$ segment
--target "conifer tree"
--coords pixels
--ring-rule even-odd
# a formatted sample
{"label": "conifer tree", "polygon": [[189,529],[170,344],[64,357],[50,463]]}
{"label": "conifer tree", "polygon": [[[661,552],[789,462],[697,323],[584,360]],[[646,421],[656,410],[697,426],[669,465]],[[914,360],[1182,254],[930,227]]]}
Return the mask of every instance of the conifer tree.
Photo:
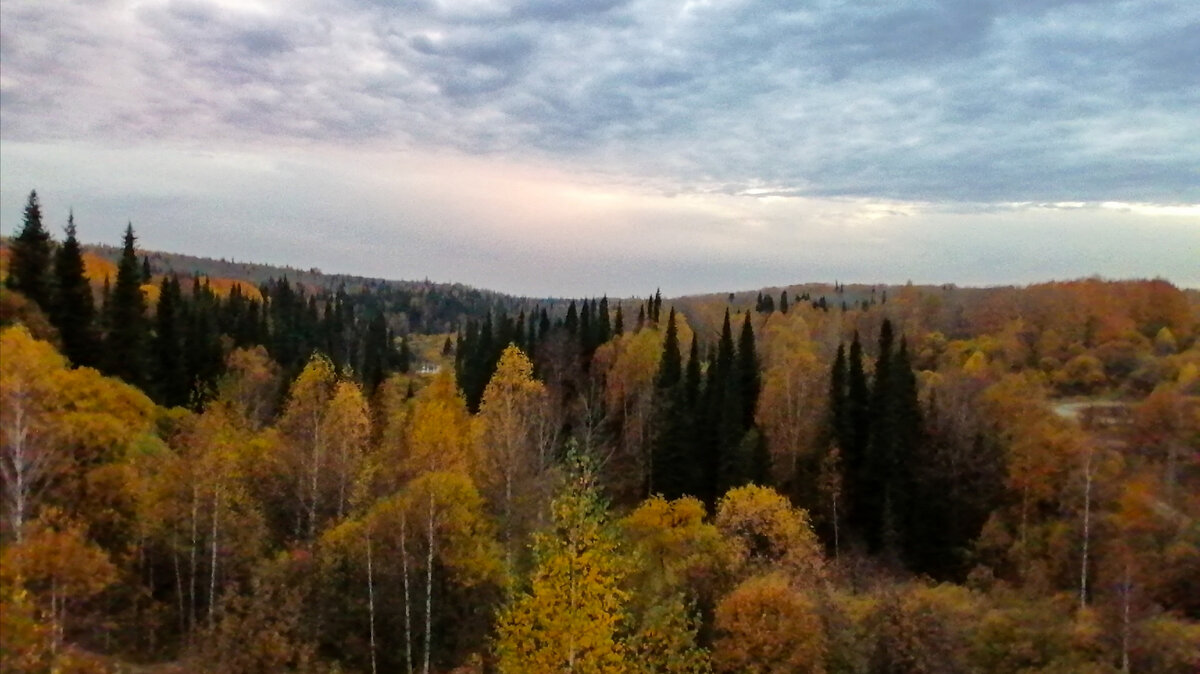
{"label": "conifer tree", "polygon": [[147,255],[143,255],[141,262],[141,280],[142,284],[149,284],[152,279],[152,274],[150,262]]}
{"label": "conifer tree", "polygon": [[595,340],[594,327],[592,323],[592,305],[590,301],[585,299],[582,303],[580,312],[579,327],[580,344],[585,363],[590,358],[591,354],[595,347]]}
{"label": "conifer tree", "polygon": [[[364,342],[362,375],[365,392],[368,397],[372,395],[387,376],[388,370],[388,355],[391,350],[388,341],[388,326],[382,312],[377,312],[369,322]],[[443,355],[448,355],[453,348],[448,336],[442,348]]]}
{"label": "conifer tree", "polygon": [[863,533],[870,550],[877,551],[883,546],[886,536],[896,533],[884,531],[895,520],[891,502],[895,497],[891,478],[896,470],[895,459],[896,419],[893,401],[894,393],[891,368],[894,337],[890,320],[885,319],[881,326],[878,351],[871,391],[869,437],[859,479]]}
{"label": "conifer tree", "polygon": [[54,269],[56,293],[50,317],[62,339],[64,353],[72,363],[78,366],[94,366],[98,364],[99,346],[95,323],[95,309],[92,290],[86,275],[80,246],[76,237],[76,226],[71,212],[66,229],[66,239],[56,252]]}
{"label": "conifer tree", "polygon": [[624,321],[621,303],[618,303],[614,319],[612,334],[615,336],[621,336],[624,332]]}
{"label": "conifer tree", "polygon": [[612,329],[607,296],[605,294],[600,301],[596,315],[597,345],[606,343],[612,338]]}
{"label": "conifer tree", "polygon": [[789,308],[788,292],[785,288],[781,293],[779,305],[780,312],[784,314],[788,313]]}
{"label": "conifer tree", "polygon": [[183,350],[181,311],[182,295],[178,278],[171,276],[162,279],[155,315],[154,356],[155,392],[159,403],[168,406],[183,406],[189,402],[190,384],[185,366]]}
{"label": "conifer tree", "polygon": [[107,312],[110,323],[106,343],[107,371],[135,385],[144,388],[147,382],[147,366],[148,332],[145,299],[141,289],[141,270],[135,248],[135,238],[131,223],[127,227],[124,235],[122,255],[119,263],[115,285],[112,290],[111,305]]}
{"label": "conifer tree", "polygon": [[861,478],[869,436],[870,418],[870,395],[863,363],[863,353],[861,343],[856,331],[849,350],[847,377],[846,419],[848,426],[846,433],[848,443],[842,448],[844,477],[843,482],[849,504],[849,517],[851,524],[861,527],[864,517],[864,508],[862,504],[863,492]]}
{"label": "conifer tree", "polygon": [[23,294],[45,311],[49,312],[51,299],[51,267],[52,243],[50,235],[43,225],[40,204],[36,191],[31,191],[24,211],[23,228],[12,240],[8,282],[9,287]]}
{"label": "conifer tree", "polygon": [[401,342],[397,359],[397,370],[402,373],[407,373],[411,370],[412,354],[407,335],[401,338]]}
{"label": "conifer tree", "polygon": [[740,383],[740,395],[742,407],[742,426],[746,431],[753,426],[756,407],[761,387],[761,376],[750,312],[747,311],[739,338],[737,357],[738,361],[737,366]]}
{"label": "conifer tree", "polygon": [[572,300],[569,304],[564,325],[569,335],[573,337],[578,336],[579,324],[578,311],[575,302]]}
{"label": "conifer tree", "polygon": [[670,311],[663,344],[663,350],[656,382],[657,386],[661,389],[669,389],[674,387],[680,382],[682,374],[682,365],[674,307]]}
{"label": "conifer tree", "polygon": [[693,333],[684,379],[685,401],[690,411],[694,411],[699,400],[701,384],[701,367],[697,336],[695,332]]}
{"label": "conifer tree", "polygon": [[656,289],[656,291],[653,300],[652,309],[652,320],[657,324],[660,320],[662,299],[660,290]]}
{"label": "conifer tree", "polygon": [[846,450],[852,443],[850,428],[848,421],[847,370],[846,352],[844,344],[839,343],[834,363],[831,369],[829,403],[829,436],[831,441],[844,454]]}
{"label": "conifer tree", "polygon": [[649,491],[670,498],[676,498],[689,493],[695,488],[694,461],[689,455],[691,418],[682,379],[682,367],[675,311],[671,308],[667,324],[656,382],[655,401],[655,431]]}

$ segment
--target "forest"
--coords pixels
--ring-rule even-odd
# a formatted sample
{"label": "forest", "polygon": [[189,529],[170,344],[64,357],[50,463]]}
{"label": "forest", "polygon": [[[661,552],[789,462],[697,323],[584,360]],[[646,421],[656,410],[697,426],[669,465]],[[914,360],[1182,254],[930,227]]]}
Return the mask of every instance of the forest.
{"label": "forest", "polygon": [[0,669],[15,672],[505,672],[724,673],[1197,672],[1200,664],[1200,293],[1159,280],[1077,279],[1016,287],[808,284],[702,296],[536,300],[429,284],[321,283],[272,275],[221,277],[166,265],[164,255],[140,250],[131,224],[112,260],[81,247],[71,220],[57,242],[31,193],[22,226],[3,247],[0,296]]}

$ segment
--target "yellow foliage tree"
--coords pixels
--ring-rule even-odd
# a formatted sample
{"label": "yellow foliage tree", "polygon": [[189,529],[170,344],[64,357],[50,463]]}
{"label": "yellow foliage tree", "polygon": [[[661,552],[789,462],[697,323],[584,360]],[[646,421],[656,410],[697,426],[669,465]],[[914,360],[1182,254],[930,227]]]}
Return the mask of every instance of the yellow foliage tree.
{"label": "yellow foliage tree", "polygon": [[604,506],[596,492],[589,470],[574,477],[566,489],[553,503],[553,529],[534,536],[535,567],[529,591],[518,595],[500,612],[496,624],[495,652],[499,671],[507,673],[546,672],[617,673],[630,671],[628,650],[620,635],[626,619],[625,606],[628,594],[619,587],[625,572],[615,535],[607,523]]}
{"label": "yellow foliage tree", "polygon": [[724,538],[731,572],[738,577],[778,570],[787,574],[795,583],[816,584],[824,578],[824,563],[820,548],[805,511],[794,507],[782,496],[772,489],[755,485],[749,485],[728,491],[719,503],[715,525]]}

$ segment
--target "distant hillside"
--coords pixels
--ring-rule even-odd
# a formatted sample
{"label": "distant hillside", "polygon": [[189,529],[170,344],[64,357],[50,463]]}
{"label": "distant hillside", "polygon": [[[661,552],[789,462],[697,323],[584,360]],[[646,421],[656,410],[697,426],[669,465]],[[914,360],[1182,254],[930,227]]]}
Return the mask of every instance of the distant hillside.
{"label": "distant hillside", "polygon": [[[315,268],[308,269],[217,259],[159,251],[143,251],[154,275],[175,273],[183,277],[207,277],[217,286],[234,281],[244,281],[257,286],[284,279],[292,284],[305,287],[310,293],[320,295],[341,292],[351,295],[369,293],[382,299],[389,314],[404,314],[406,325],[397,326],[401,334],[409,331],[428,333],[453,332],[466,319],[481,319],[489,312],[515,313],[534,306],[553,307],[560,302],[550,299],[526,298],[471,287],[463,284],[383,279],[341,274],[326,274]],[[119,258],[121,250],[113,245],[84,245],[85,251],[115,263]]]}

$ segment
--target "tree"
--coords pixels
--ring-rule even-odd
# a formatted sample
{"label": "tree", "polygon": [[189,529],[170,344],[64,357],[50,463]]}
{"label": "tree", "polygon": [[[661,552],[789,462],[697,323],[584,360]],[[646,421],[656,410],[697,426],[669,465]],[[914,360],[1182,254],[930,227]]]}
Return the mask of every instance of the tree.
{"label": "tree", "polygon": [[716,609],[715,624],[718,636],[714,643],[713,659],[718,672],[745,672],[749,674],[824,673],[825,629],[815,602],[796,591],[781,573],[749,578],[721,600]]}
{"label": "tree", "polygon": [[325,415],[324,430],[329,440],[333,470],[337,486],[335,519],[341,520],[348,511],[349,500],[367,451],[371,428],[367,402],[359,386],[355,382],[341,381],[336,386]]}
{"label": "tree", "polygon": [[40,203],[36,191],[31,191],[24,212],[23,227],[12,240],[8,282],[9,287],[23,294],[29,299],[35,302],[45,311],[49,311],[51,307],[51,267],[52,243],[50,235],[43,225]]}
{"label": "tree", "polygon": [[674,307],[670,311],[663,343],[663,351],[660,359],[656,385],[660,389],[670,389],[676,386],[682,377],[682,363]]}
{"label": "tree", "polygon": [[60,471],[68,457],[57,448],[55,436],[62,397],[60,372],[66,368],[66,363],[50,344],[33,339],[24,326],[13,326],[0,331],[0,418],[0,464],[7,529],[20,542],[26,521],[33,516],[41,494]]}
{"label": "tree", "polygon": [[100,593],[117,580],[117,570],[107,554],[88,539],[82,526],[64,515],[60,510],[48,509],[36,522],[26,537],[17,545],[6,548],[0,558],[0,567],[11,570],[42,606],[51,626],[53,650],[61,649],[72,609],[84,601]]}
{"label": "tree", "polygon": [[746,312],[738,343],[737,358],[737,371],[740,378],[740,401],[742,405],[742,414],[741,418],[743,429],[748,430],[754,425],[754,417],[761,388],[761,381],[760,364],[755,344],[755,337],[751,319],[751,312]]}
{"label": "tree", "polygon": [[321,479],[326,472],[330,439],[327,434],[325,419],[329,402],[333,395],[336,382],[332,361],[320,354],[313,354],[306,366],[291,385],[286,406],[278,424],[284,440],[281,467],[289,482],[289,489],[297,500],[300,507],[294,514],[294,535],[298,538],[304,533],[310,541],[315,538],[319,521],[323,512],[325,481]]}
{"label": "tree", "polygon": [[187,374],[183,350],[181,312],[182,296],[178,279],[173,276],[164,276],[162,280],[155,315],[155,332],[153,336],[155,385],[160,403],[169,406],[182,406],[188,404],[192,386]]}
{"label": "tree", "polygon": [[795,508],[782,496],[770,488],[752,485],[731,489],[720,501],[715,522],[717,529],[725,539],[730,569],[738,577],[778,570],[785,572],[795,583],[814,584],[822,577],[824,565],[818,542],[813,532],[806,512]]}
{"label": "tree", "polygon": [[99,359],[97,336],[95,329],[95,310],[92,290],[86,274],[72,212],[68,219],[65,242],[56,250],[54,270],[55,282],[55,297],[50,316],[62,339],[64,355],[76,366],[95,366]]}
{"label": "tree", "polygon": [[537,485],[536,478],[544,473],[551,465],[550,447],[541,431],[549,420],[544,385],[533,377],[533,365],[519,348],[510,344],[504,351],[483,395],[479,416],[483,449],[482,459],[487,469],[485,474],[493,489],[498,489],[502,508],[504,540],[511,570],[511,561],[524,509],[517,506],[531,502],[536,506]]}
{"label": "tree", "polygon": [[615,534],[608,524],[604,503],[599,499],[592,470],[584,462],[572,477],[564,490],[552,503],[553,529],[535,535],[533,545],[535,564],[529,590],[514,597],[497,616],[495,650],[499,672],[622,672],[628,669],[628,648],[620,637],[628,594],[619,587],[625,574]]}
{"label": "tree", "polygon": [[136,240],[130,223],[125,232],[122,254],[110,303],[106,307],[109,322],[106,342],[107,372],[119,377],[136,386],[143,387],[147,384],[148,342],[149,335],[146,317],[146,304],[141,288],[141,273],[135,247]]}

